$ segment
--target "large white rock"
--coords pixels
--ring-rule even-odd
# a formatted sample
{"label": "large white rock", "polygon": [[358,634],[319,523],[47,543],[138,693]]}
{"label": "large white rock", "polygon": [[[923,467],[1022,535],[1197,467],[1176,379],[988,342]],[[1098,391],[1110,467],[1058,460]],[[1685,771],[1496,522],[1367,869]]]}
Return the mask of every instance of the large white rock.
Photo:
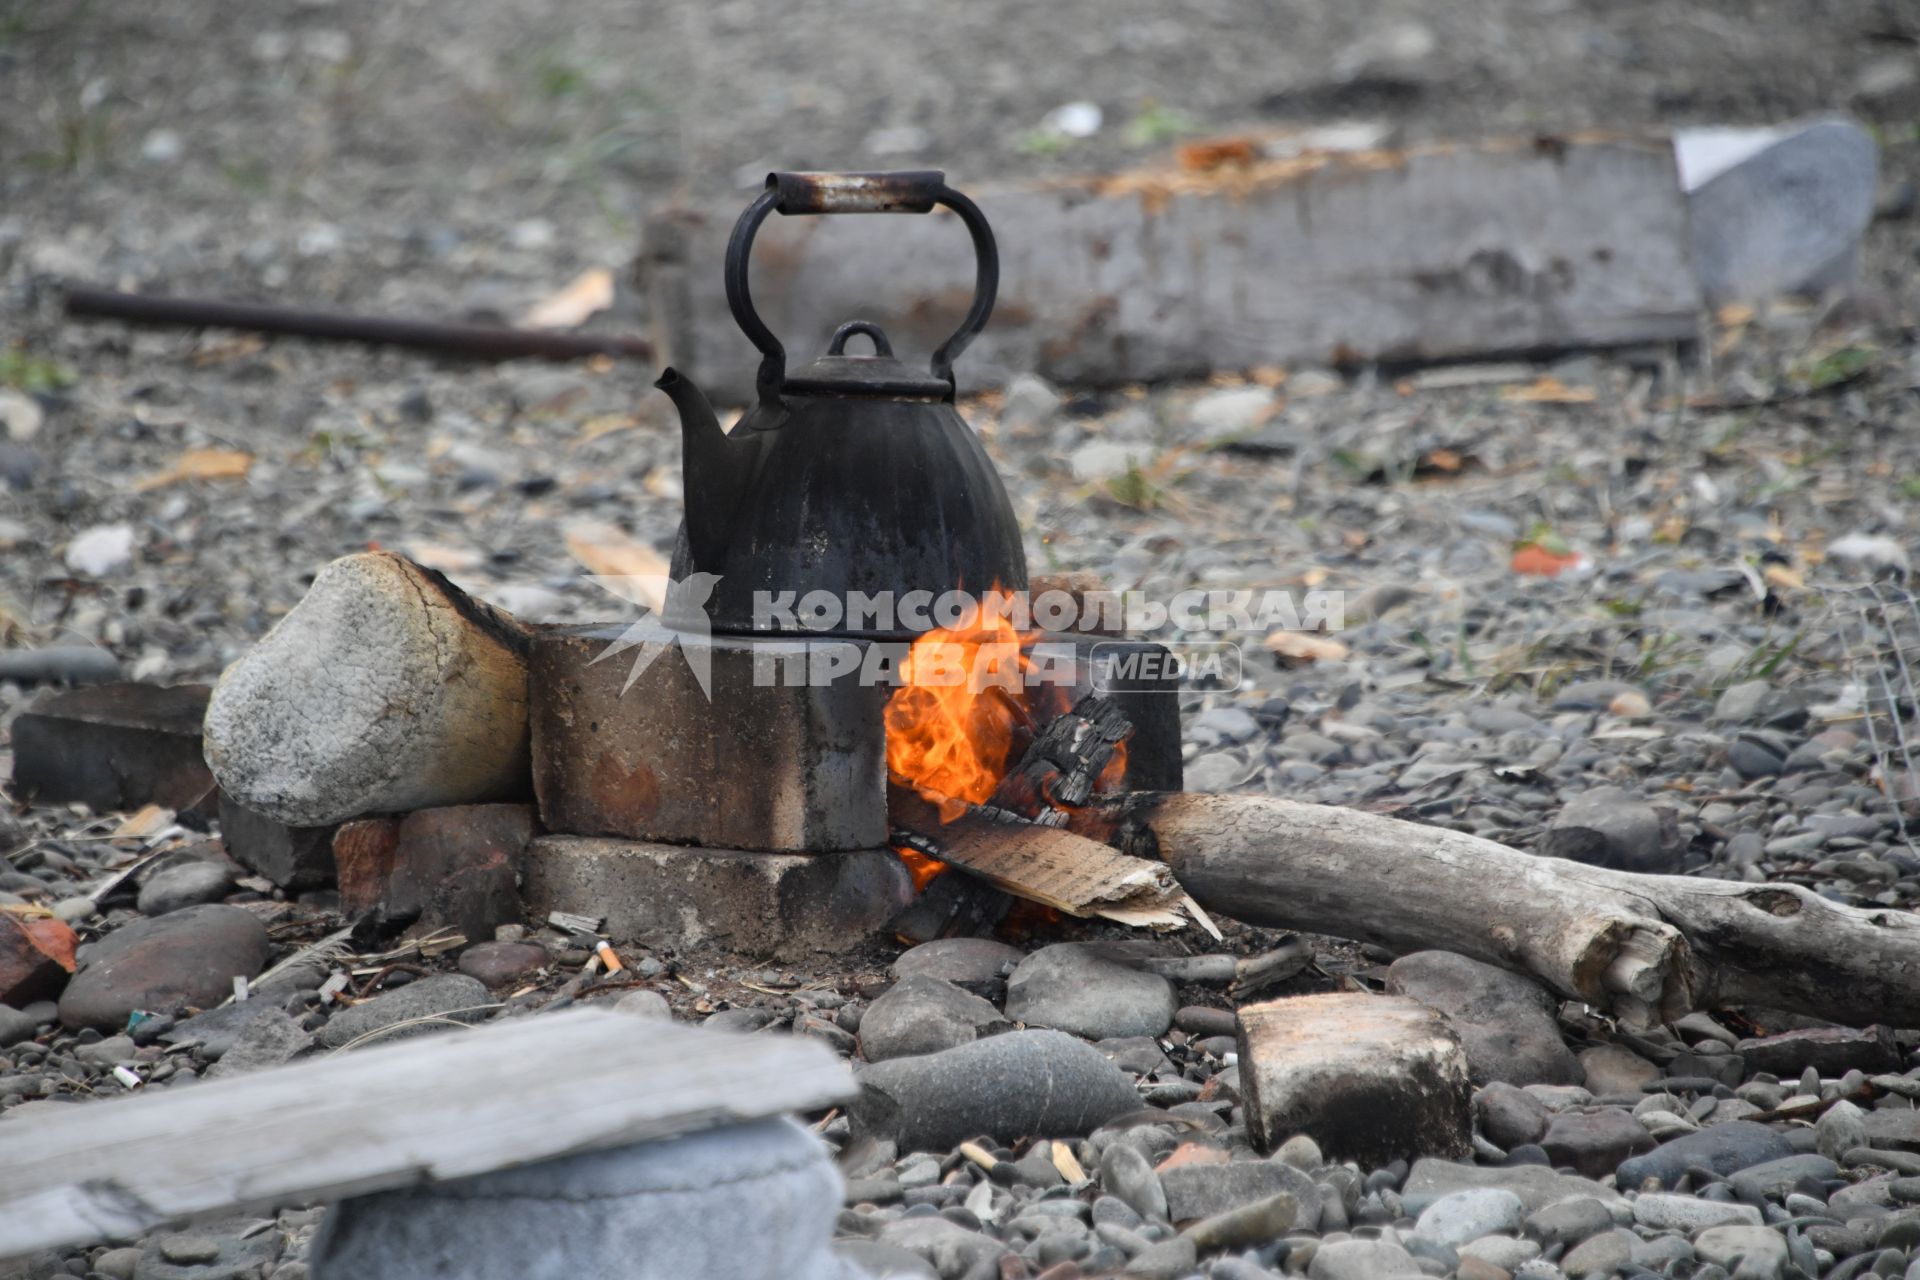
{"label": "large white rock", "polygon": [[222,676],[211,697],[204,725],[206,760],[223,789],[243,806],[291,826],[326,826],[365,814],[516,798],[530,791],[525,638],[515,620],[467,597],[442,576],[388,552],[342,557],[321,570],[305,598]]}

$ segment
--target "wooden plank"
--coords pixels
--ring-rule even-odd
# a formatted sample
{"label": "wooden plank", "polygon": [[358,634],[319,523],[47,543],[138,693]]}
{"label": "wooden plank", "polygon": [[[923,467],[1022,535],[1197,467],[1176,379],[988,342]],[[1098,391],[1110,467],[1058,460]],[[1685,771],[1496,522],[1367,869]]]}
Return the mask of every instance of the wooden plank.
{"label": "wooden plank", "polygon": [[[1208,173],[1152,172],[996,187],[949,174],[986,212],[998,237],[1003,272],[994,318],[957,367],[962,390],[999,384],[1020,371],[1096,385],[1283,363],[1437,359],[1692,339],[1701,302],[1689,261],[1687,210],[1667,137],[1587,134],[1386,151],[1312,154]],[[815,356],[839,322],[858,317],[881,323],[904,358],[923,359],[965,312],[973,271],[970,241],[955,217],[938,212],[918,216],[770,218],[755,248],[753,295],[762,316],[788,346],[790,367]],[[641,263],[662,356],[725,401],[749,396],[757,357],[728,314],[722,287],[723,247],[739,206],[667,209],[650,218]]]}
{"label": "wooden plank", "polygon": [[103,1238],[127,1239],[187,1215],[350,1196],[430,1180],[443,1180],[842,1102],[854,1093],[850,1071],[827,1048],[799,1037],[741,1037],[601,1010],[571,1010],[343,1053],[228,1080],[0,1121],[0,1258]]}

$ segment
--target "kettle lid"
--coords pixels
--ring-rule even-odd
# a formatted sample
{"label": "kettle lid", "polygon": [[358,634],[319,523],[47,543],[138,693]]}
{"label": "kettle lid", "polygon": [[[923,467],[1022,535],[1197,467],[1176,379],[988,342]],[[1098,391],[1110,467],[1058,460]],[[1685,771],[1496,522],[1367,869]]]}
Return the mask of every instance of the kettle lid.
{"label": "kettle lid", "polygon": [[[833,335],[826,353],[801,368],[786,375],[781,386],[782,395],[944,400],[952,394],[951,383],[924,370],[914,368],[894,358],[889,340],[879,326],[871,322],[855,320],[841,325]],[[848,337],[860,333],[872,340],[873,354],[848,354],[844,349]]]}

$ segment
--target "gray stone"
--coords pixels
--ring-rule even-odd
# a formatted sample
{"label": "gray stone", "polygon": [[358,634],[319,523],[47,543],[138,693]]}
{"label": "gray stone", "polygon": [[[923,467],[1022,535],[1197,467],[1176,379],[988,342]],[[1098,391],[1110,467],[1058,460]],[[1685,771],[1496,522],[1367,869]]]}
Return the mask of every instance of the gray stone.
{"label": "gray stone", "polygon": [[1519,1229],[1526,1215],[1524,1203],[1513,1191],[1499,1188],[1461,1190],[1443,1196],[1427,1207],[1418,1217],[1415,1232],[1421,1238],[1456,1247],[1486,1235],[1515,1232]]}
{"label": "gray stone", "polygon": [[91,1264],[93,1271],[112,1280],[132,1280],[142,1251],[139,1247],[121,1247],[107,1250],[95,1258]]}
{"label": "gray stone", "polygon": [[1324,1162],[1324,1155],[1318,1144],[1308,1135],[1296,1134],[1281,1144],[1272,1155],[1274,1159],[1306,1172],[1319,1168]]}
{"label": "gray stone", "polygon": [[1319,1216],[1322,1198],[1320,1189],[1307,1174],[1276,1160],[1240,1160],[1227,1163],[1187,1163],[1162,1170],[1159,1175],[1166,1197],[1168,1212],[1175,1223],[1185,1223],[1209,1217],[1261,1201],[1284,1192],[1294,1196],[1300,1222],[1313,1223]]}
{"label": "gray stone", "polygon": [[1617,1185],[1625,1189],[1640,1188],[1649,1178],[1664,1186],[1674,1186],[1690,1166],[1700,1166],[1725,1177],[1749,1167],[1795,1154],[1794,1148],[1784,1135],[1757,1122],[1740,1120],[1711,1125],[1696,1133],[1679,1137],[1649,1153],[1624,1161],[1616,1171]]}
{"label": "gray stone", "polygon": [[80,966],[59,999],[60,1020],[68,1026],[119,1030],[134,1010],[169,1011],[181,1006],[208,1008],[231,995],[234,976],[254,977],[264,965],[271,945],[265,928],[254,914],[233,905],[209,904],[184,908],[159,917],[132,922],[81,949]]}
{"label": "gray stone", "polygon": [[1822,1155],[1837,1161],[1851,1149],[1868,1145],[1865,1114],[1860,1107],[1849,1101],[1842,1099],[1832,1104],[1815,1124],[1816,1150]]}
{"label": "gray stone", "polygon": [[1572,1199],[1593,1198],[1612,1208],[1627,1203],[1617,1193],[1590,1179],[1561,1174],[1543,1164],[1488,1167],[1461,1164],[1441,1159],[1427,1158],[1416,1161],[1401,1189],[1401,1200],[1407,1211],[1416,1215],[1441,1195],[1470,1187],[1500,1187],[1515,1192],[1531,1212]]}
{"label": "gray stone", "polygon": [[0,1048],[6,1048],[35,1036],[39,1023],[27,1013],[8,1005],[0,1004]]}
{"label": "gray stone", "polygon": [[1711,719],[1724,723],[1745,724],[1757,719],[1764,703],[1773,690],[1771,684],[1765,680],[1750,680],[1730,686],[1717,699]]}
{"label": "gray stone", "polygon": [[1401,957],[1387,969],[1388,990],[1418,1000],[1444,1013],[1466,1051],[1472,1082],[1503,1081],[1518,1085],[1537,1083],[1576,1084],[1584,1080],[1579,1064],[1560,1038],[1554,1000],[1536,983],[1521,975],[1445,951],[1424,951]]}
{"label": "gray stone", "polygon": [[1556,1167],[1569,1166],[1586,1177],[1598,1178],[1612,1172],[1628,1157],[1653,1150],[1656,1139],[1625,1109],[1608,1107],[1585,1112],[1562,1112],[1553,1116],[1546,1134],[1539,1143]]}
{"label": "gray stone", "polygon": [[232,890],[233,882],[232,870],[218,862],[196,859],[164,867],[149,877],[138,892],[137,908],[142,915],[151,917],[163,915],[186,907],[220,901]]}
{"label": "gray stone", "polygon": [[551,957],[544,946],[531,941],[486,941],[473,944],[463,951],[457,964],[458,971],[474,978],[490,988],[501,988],[517,983],[551,963]]}
{"label": "gray stone", "polygon": [[1383,1240],[1348,1239],[1319,1245],[1306,1272],[1310,1280],[1393,1280],[1400,1277],[1421,1277],[1425,1275],[1411,1254],[1398,1244]]}
{"label": "gray stone", "polygon": [[[1643,799],[1615,786],[1600,786],[1574,797],[1556,814],[1538,847],[1542,854],[1635,872],[1662,873],[1676,870],[1680,842],[1669,839],[1659,813]],[[1601,839],[1597,844],[1576,833],[1595,832]]]}
{"label": "gray stone", "polygon": [[422,1280],[457,1274],[463,1280],[524,1280],[531,1276],[619,1276],[630,1280],[855,1280],[854,1268],[829,1248],[842,1188],[820,1144],[794,1121],[776,1119],[513,1168],[492,1174],[349,1199],[331,1209],[311,1247],[312,1280]]}
{"label": "gray stone", "polygon": [[657,991],[643,988],[626,993],[613,1002],[614,1011],[634,1016],[670,1020],[672,1016],[672,1008],[666,997]]}
{"label": "gray stone", "polygon": [[1561,1263],[1561,1269],[1567,1275],[1575,1278],[1611,1276],[1620,1271],[1630,1260],[1633,1239],[1630,1233],[1611,1229],[1604,1234],[1593,1236],[1567,1253]]}
{"label": "gray stone", "polygon": [[1818,1154],[1798,1154],[1763,1162],[1733,1173],[1727,1180],[1742,1199],[1749,1202],[1780,1198],[1806,1180],[1823,1182],[1840,1177],[1836,1162]]}
{"label": "gray stone", "polygon": [[181,1048],[193,1047],[202,1058],[218,1059],[228,1052],[254,1022],[283,1012],[281,1006],[270,1000],[250,999],[211,1009],[181,1021],[159,1035],[159,1041]]}
{"label": "gray stone", "polygon": [[916,946],[901,954],[891,966],[890,973],[896,978],[919,976],[937,978],[976,992],[993,989],[1003,984],[1007,976],[1028,955],[1025,951],[997,940],[985,938],[953,938],[933,940]]}
{"label": "gray stone", "polygon": [[1610,1230],[1616,1222],[1607,1202],[1591,1197],[1577,1197],[1546,1206],[1528,1215],[1524,1225],[1526,1233],[1546,1247],[1558,1245],[1571,1246],[1603,1231]]}
{"label": "gray stone", "polygon": [[1523,1089],[1497,1080],[1476,1091],[1473,1100],[1474,1113],[1482,1135],[1503,1149],[1539,1142],[1549,1128],[1550,1114],[1543,1102]]}
{"label": "gray stone", "polygon": [[251,1280],[270,1271],[284,1249],[284,1237],[278,1230],[248,1231],[255,1224],[241,1219],[222,1223],[201,1224],[189,1232],[160,1234],[148,1240],[133,1269],[134,1280]]}
{"label": "gray stone", "polygon": [[[902,1218],[887,1225],[879,1235],[879,1242],[910,1250],[930,1263],[943,1277],[952,1278],[981,1273],[975,1268],[994,1265],[1008,1250],[1004,1244],[946,1218]],[[778,1273],[769,1273],[770,1280]]]}
{"label": "gray stone", "polygon": [[859,1034],[860,1051],[871,1063],[898,1057],[935,1053],[1010,1029],[1010,1025],[992,1004],[947,982],[927,976],[907,976],[874,1001],[862,1016]]}
{"label": "gray stone", "polygon": [[287,1064],[311,1048],[316,1038],[285,1013],[275,1010],[248,1023],[225,1053],[204,1072],[207,1079],[219,1079]]}
{"label": "gray stone", "polygon": [[1198,1248],[1194,1240],[1185,1235],[1153,1244],[1129,1261],[1123,1269],[1121,1274],[1141,1280],[1180,1280],[1193,1270],[1197,1262]]}
{"label": "gray stone", "polygon": [[1463,1261],[1470,1258],[1488,1263],[1504,1272],[1510,1273],[1521,1264],[1538,1257],[1542,1247],[1533,1241],[1502,1235],[1489,1235],[1460,1246],[1456,1252]]}
{"label": "gray stone", "polygon": [[862,1274],[876,1280],[939,1280],[939,1272],[919,1255],[898,1246],[883,1244],[876,1240],[852,1238],[836,1240],[831,1247],[838,1256],[860,1268]]}
{"label": "gray stone", "polygon": [[1024,959],[1009,976],[1006,1016],[1032,1026],[1051,1027],[1095,1039],[1123,1036],[1158,1036],[1170,1029],[1177,1002],[1172,984],[1162,976],[1128,964],[1093,944],[1061,943],[1043,948]]}
{"label": "gray stone", "polygon": [[1116,1197],[1143,1218],[1156,1221],[1169,1221],[1168,1199],[1159,1177],[1145,1156],[1136,1148],[1122,1142],[1110,1142],[1101,1154],[1099,1173],[1101,1186],[1110,1195]]}
{"label": "gray stone", "polygon": [[1648,1192],[1640,1194],[1633,1202],[1634,1222],[1653,1229],[1695,1231],[1708,1227],[1731,1224],[1762,1225],[1762,1216],[1757,1208],[1744,1204],[1713,1201],[1680,1194]]}
{"label": "gray stone", "polygon": [[1585,1076],[1584,1085],[1595,1097],[1618,1097],[1639,1094],[1644,1086],[1660,1078],[1660,1068],[1625,1047],[1617,1044],[1607,1043],[1590,1047],[1579,1054],[1579,1061]]}
{"label": "gray stone", "polygon": [[1044,424],[1058,412],[1062,404],[1062,397],[1048,382],[1033,373],[1020,373],[1010,380],[1005,388],[1000,418],[1003,424],[1016,427],[1030,427]]}
{"label": "gray stone", "polygon": [[133,1060],[138,1051],[130,1035],[120,1034],[100,1040],[95,1043],[77,1046],[74,1054],[80,1061],[96,1066],[109,1067]]}
{"label": "gray stone", "polygon": [[[1709,303],[1760,302],[1780,294],[1823,289],[1850,280],[1857,270],[1858,244],[1873,216],[1878,182],[1878,152],[1872,135],[1851,120],[1833,119],[1757,131],[1680,130],[1674,140],[1688,194],[1694,270]],[[1731,164],[1723,164],[1730,146],[1749,148],[1761,143]]]}
{"label": "gray stone", "polygon": [[986,1134],[1010,1140],[1022,1135],[1083,1136],[1116,1116],[1138,1109],[1141,1102],[1128,1077],[1090,1045],[1056,1030],[1024,1030],[994,1036],[936,1054],[896,1059],[866,1067],[856,1075],[861,1094],[849,1109],[854,1132],[894,1140],[900,1150],[948,1150],[960,1141]]}
{"label": "gray stone", "polygon": [[1719,1265],[1747,1280],[1774,1280],[1783,1275],[1788,1261],[1787,1243],[1780,1234],[1768,1228],[1748,1225],[1714,1226],[1700,1232],[1692,1242],[1695,1253],[1702,1260]]}
{"label": "gray stone", "polygon": [[[320,1044],[334,1050],[370,1034],[379,1043],[447,1030],[449,1022],[477,1023],[485,1020],[495,1003],[481,982],[463,974],[440,974],[417,980],[334,1014],[319,1032]],[[425,1022],[404,1026],[399,1024],[431,1018]]]}

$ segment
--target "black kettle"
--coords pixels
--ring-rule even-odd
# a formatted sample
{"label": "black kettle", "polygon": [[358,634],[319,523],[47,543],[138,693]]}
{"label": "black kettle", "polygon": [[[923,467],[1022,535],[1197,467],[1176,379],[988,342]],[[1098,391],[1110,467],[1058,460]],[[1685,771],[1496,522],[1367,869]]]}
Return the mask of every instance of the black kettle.
{"label": "black kettle", "polygon": [[[956,410],[952,362],[984,327],[995,300],[999,268],[993,235],[978,207],[934,170],[873,173],[774,173],[734,226],[725,263],[727,296],[735,321],[764,356],[757,378],[757,403],[726,433],[705,397],[688,379],[668,368],[655,384],[675,401],[683,427],[685,516],[672,567],[676,581],[695,573],[718,575],[704,608],[713,631],[735,633],[830,630],[840,634],[900,637],[931,626],[923,608],[901,608],[909,593],[1024,591],[1029,584],[1022,539],[1003,484],[979,440]],[[748,261],[755,233],[768,214],[928,212],[938,203],[956,212],[971,234],[978,262],[973,302],[958,330],[934,353],[926,373],[895,359],[880,327],[858,319],[839,326],[822,357],[789,374],[783,346],[754,311],[748,287]],[[820,590],[845,604],[853,593],[892,593],[892,609],[798,620],[791,602]],[[846,350],[856,334],[872,344],[871,354]]]}

